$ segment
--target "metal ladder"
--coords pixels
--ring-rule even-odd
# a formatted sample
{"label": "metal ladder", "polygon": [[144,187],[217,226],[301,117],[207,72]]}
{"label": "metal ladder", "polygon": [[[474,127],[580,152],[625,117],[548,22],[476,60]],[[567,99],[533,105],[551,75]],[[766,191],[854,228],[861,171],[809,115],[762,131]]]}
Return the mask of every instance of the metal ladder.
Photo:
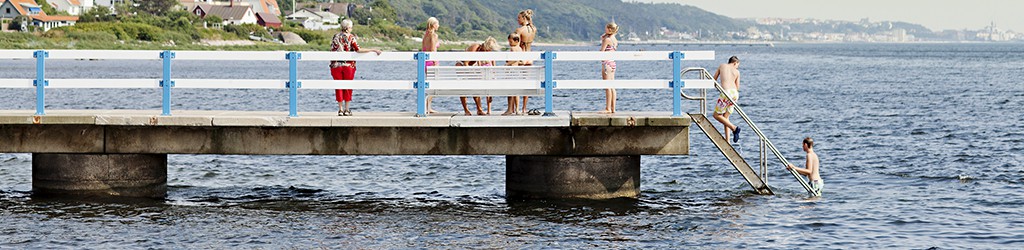
{"label": "metal ladder", "polygon": [[[701,112],[696,114],[689,114],[693,120],[716,146],[720,151],[741,174],[756,192],[767,195],[773,194],[767,183],[767,151],[770,150],[785,167],[790,163],[746,114],[733,98],[726,96],[734,105],[735,112],[740,115],[744,122],[748,124],[750,129],[759,137],[760,177],[754,170],[743,158],[739,153],[716,129],[706,116],[706,91],[701,90],[701,97],[686,96],[684,93],[684,98],[692,100],[702,100],[701,108]],[[719,82],[704,68],[688,68],[679,73],[684,74],[690,72],[700,72],[702,79],[715,80],[715,88],[721,93],[725,92]],[[808,193],[813,193],[809,184],[794,170],[788,170]]]}

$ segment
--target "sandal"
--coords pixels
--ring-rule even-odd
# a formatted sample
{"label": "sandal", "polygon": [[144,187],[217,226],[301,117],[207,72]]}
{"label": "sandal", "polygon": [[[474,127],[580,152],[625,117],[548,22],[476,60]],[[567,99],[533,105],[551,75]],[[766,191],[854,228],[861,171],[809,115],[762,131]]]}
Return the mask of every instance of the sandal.
{"label": "sandal", "polygon": [[345,112],[344,110],[343,116],[352,116],[352,112],[350,110],[346,110]]}
{"label": "sandal", "polygon": [[531,109],[530,111],[529,109],[528,115],[539,115],[542,113],[537,109]]}
{"label": "sandal", "polygon": [[344,111],[340,110],[339,110],[337,114],[339,116],[344,116]]}

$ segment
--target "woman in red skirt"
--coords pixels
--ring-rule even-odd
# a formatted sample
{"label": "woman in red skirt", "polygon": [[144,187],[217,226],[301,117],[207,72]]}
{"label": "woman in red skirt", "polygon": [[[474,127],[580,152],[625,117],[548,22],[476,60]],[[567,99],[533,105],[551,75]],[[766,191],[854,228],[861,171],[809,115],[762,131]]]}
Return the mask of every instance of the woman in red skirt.
{"label": "woman in red skirt", "polygon": [[[331,51],[344,52],[351,52],[366,53],[373,52],[380,56],[383,51],[375,49],[360,49],[357,43],[357,36],[351,33],[353,25],[352,21],[348,20],[343,20],[341,27],[341,32],[334,36],[331,43]],[[330,65],[331,73],[334,80],[353,80],[356,69],[356,61],[332,61]],[[351,116],[352,114],[348,104],[352,101],[352,94],[353,90],[349,89],[336,89],[336,97],[339,107],[338,116]]]}

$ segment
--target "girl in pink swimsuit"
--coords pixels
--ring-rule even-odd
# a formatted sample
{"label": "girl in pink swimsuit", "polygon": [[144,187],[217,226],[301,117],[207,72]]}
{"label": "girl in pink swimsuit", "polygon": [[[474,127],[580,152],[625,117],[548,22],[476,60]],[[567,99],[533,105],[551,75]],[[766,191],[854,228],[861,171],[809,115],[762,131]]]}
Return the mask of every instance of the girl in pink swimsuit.
{"label": "girl in pink swimsuit", "polygon": [[[601,51],[616,51],[617,41],[615,34],[617,33],[618,27],[616,23],[611,22],[606,25],[606,33],[601,38]],[[616,64],[614,60],[606,60],[601,62],[602,68],[602,80],[614,80],[616,68]],[[603,113],[614,113],[616,104],[617,94],[615,89],[610,88],[606,90],[606,107]]]}

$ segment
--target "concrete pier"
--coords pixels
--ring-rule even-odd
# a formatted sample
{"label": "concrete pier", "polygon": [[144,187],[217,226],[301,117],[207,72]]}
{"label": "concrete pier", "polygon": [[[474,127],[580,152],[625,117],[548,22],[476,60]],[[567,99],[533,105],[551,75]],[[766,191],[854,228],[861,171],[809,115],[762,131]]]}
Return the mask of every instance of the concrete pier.
{"label": "concrete pier", "polygon": [[165,198],[167,187],[167,154],[58,154],[36,153],[32,155],[32,183],[34,195],[50,196],[55,195],[100,196],[111,196],[157,198]]}
{"label": "concrete pier", "polygon": [[414,117],[412,113],[358,113],[354,116],[340,117],[333,112],[301,113],[299,117],[288,117],[286,112],[206,111],[178,111],[172,116],[161,116],[158,111],[102,110],[50,110],[46,116],[35,116],[32,111],[0,111],[0,152],[33,153],[33,186],[38,194],[77,194],[146,197],[163,197],[166,190],[166,154],[308,155],[507,155],[509,191],[510,198],[574,198],[597,199],[635,197],[639,195],[640,155],[684,155],[689,153],[689,127],[692,121],[689,116],[671,117],[669,113],[625,112],[613,114],[556,112],[556,116],[468,116],[441,114],[423,118]]}
{"label": "concrete pier", "polygon": [[640,156],[506,156],[506,194],[508,199],[602,199],[625,198],[638,198],[640,193]]}

